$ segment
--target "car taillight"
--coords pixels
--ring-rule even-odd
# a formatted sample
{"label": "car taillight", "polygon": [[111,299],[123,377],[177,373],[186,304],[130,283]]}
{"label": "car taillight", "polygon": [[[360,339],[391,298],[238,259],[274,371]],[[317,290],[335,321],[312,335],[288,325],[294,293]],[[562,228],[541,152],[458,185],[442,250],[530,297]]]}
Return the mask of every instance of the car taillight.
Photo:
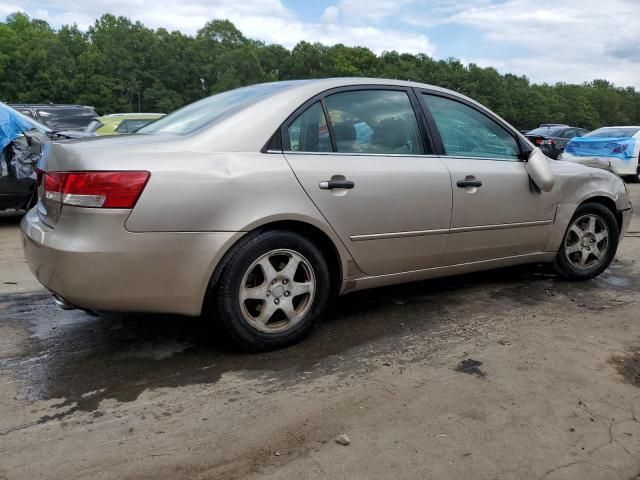
{"label": "car taillight", "polygon": [[89,171],[85,172],[44,172],[45,199],[72,206],[96,208],[133,208],[144,188],[150,176],[150,172],[144,171],[126,171],[98,172]]}
{"label": "car taillight", "polygon": [[541,144],[544,145],[554,145],[555,143],[556,142],[552,139],[544,139],[546,140],[542,140]]}
{"label": "car taillight", "polygon": [[537,145],[541,145],[543,143],[543,139],[539,138],[535,139],[534,143]]}

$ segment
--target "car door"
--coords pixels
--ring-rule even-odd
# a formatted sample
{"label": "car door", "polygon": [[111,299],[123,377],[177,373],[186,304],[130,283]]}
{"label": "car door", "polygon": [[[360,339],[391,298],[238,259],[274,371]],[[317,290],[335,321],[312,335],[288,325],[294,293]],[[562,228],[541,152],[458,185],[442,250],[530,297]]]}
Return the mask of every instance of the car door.
{"label": "car door", "polygon": [[283,129],[284,154],[302,186],[350,252],[361,270],[370,275],[381,275],[441,266],[446,245],[452,205],[450,176],[442,161],[434,154],[426,137],[424,121],[413,90],[401,88],[370,87],[338,89],[307,102]]}
{"label": "car door", "polygon": [[422,91],[421,96],[432,130],[437,133],[436,145],[452,177],[453,203],[450,235],[445,254],[445,263],[449,265],[530,254],[543,251],[551,234],[555,208],[552,195],[540,191],[532,186],[523,161],[519,158],[521,149],[515,133],[500,120],[476,105],[459,98],[435,92]]}

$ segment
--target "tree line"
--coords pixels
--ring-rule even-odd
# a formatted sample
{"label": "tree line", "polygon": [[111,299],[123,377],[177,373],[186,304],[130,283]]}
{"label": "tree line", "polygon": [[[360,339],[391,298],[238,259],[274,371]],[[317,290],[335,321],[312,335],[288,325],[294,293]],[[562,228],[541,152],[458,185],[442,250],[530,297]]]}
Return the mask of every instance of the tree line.
{"label": "tree line", "polygon": [[37,102],[92,104],[100,114],[135,111],[168,112],[206,96],[236,87],[268,81],[341,76],[366,76],[418,81],[451,89],[467,95],[486,105],[519,129],[532,128],[543,122],[559,122],[590,129],[608,125],[640,124],[640,94],[633,87],[619,88],[603,78],[579,85],[560,83],[554,85],[531,83],[527,77],[500,73],[492,67],[484,68],[472,63],[465,65],[456,59],[436,60],[424,54],[411,54],[388,51],[378,55],[365,47],[330,46],[302,41],[292,49],[247,38],[229,20],[211,20],[193,36],[160,28],[155,30],[123,17],[105,14],[84,33],[75,25],[66,25],[56,30],[44,21],[16,12],[0,24],[0,100],[7,102]]}

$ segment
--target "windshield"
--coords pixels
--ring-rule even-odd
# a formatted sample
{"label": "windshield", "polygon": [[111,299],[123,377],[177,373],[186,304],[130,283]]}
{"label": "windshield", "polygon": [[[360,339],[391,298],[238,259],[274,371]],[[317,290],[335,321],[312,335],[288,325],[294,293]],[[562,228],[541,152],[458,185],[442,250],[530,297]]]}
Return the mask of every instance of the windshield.
{"label": "windshield", "polygon": [[526,135],[530,135],[555,136],[559,136],[559,134],[567,127],[558,128],[540,127],[542,128],[537,128],[528,132]]}
{"label": "windshield", "polygon": [[250,86],[221,93],[198,101],[188,105],[138,130],[137,133],[166,133],[189,134],[213,122],[228,113],[263,99],[286,87],[286,84],[273,83]]}
{"label": "windshield", "polygon": [[605,127],[596,130],[583,136],[586,137],[607,137],[628,138],[634,136],[640,129],[640,128],[636,127]]}

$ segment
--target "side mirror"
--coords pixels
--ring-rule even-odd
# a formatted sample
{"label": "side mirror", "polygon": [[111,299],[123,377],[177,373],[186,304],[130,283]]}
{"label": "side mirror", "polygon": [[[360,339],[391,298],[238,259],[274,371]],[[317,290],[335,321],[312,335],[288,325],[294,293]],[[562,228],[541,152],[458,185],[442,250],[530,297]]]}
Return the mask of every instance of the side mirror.
{"label": "side mirror", "polygon": [[543,191],[550,192],[555,184],[555,178],[548,159],[537,146],[530,154],[525,165],[525,168],[532,181]]}

